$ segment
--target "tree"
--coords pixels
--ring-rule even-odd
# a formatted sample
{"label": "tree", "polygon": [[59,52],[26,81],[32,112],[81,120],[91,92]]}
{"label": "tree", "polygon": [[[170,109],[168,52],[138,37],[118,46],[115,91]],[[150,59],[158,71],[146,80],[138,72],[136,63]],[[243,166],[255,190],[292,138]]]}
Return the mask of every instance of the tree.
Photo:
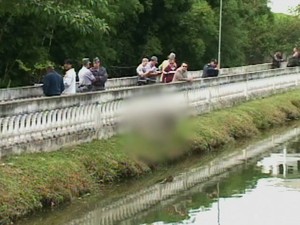
{"label": "tree", "polygon": [[95,15],[96,7],[102,7],[107,5],[106,0],[66,0],[62,1],[48,0],[1,0],[0,15],[0,45],[0,59],[1,63],[0,68],[1,75],[0,82],[2,86],[12,80],[16,85],[30,82],[28,78],[33,75],[37,68],[49,59],[56,61],[56,57],[50,55],[53,42],[62,30],[65,36],[64,44],[68,42],[67,37],[71,36],[75,33],[82,37],[89,35],[101,34],[107,32],[109,28],[105,20]]}
{"label": "tree", "polygon": [[[16,85],[24,85],[39,81],[46,61],[51,61],[60,66],[66,58],[72,58],[78,63],[74,66],[78,71],[82,57],[93,57],[98,56],[108,69],[110,76],[135,75],[135,69],[141,58],[157,55],[160,61],[164,60],[171,51],[176,53],[178,63],[185,61],[189,64],[191,70],[199,70],[212,58],[217,58],[218,42],[219,12],[220,0],[75,0],[0,0],[0,86]],[[299,42],[299,18],[299,7],[297,16],[280,18],[273,15],[267,5],[267,0],[244,1],[240,0],[227,0],[223,2],[222,43],[222,67],[229,67],[255,63],[262,63],[270,52],[277,50],[290,51],[292,47]]]}
{"label": "tree", "polygon": [[300,24],[299,18],[297,16],[293,16],[281,14],[276,14],[275,17],[274,30],[273,30],[275,46],[274,45],[274,50],[277,51],[281,51],[287,54],[288,55],[292,54],[292,51],[295,46],[300,46],[300,32],[299,28]]}

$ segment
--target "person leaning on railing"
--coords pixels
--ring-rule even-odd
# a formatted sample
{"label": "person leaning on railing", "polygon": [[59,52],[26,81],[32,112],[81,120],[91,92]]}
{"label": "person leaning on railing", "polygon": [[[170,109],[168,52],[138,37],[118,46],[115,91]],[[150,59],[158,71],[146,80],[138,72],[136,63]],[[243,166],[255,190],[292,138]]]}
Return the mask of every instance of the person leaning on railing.
{"label": "person leaning on railing", "polygon": [[64,85],[65,89],[62,94],[65,95],[76,94],[76,73],[73,67],[73,63],[72,60],[68,59],[66,59],[64,63],[64,68],[66,71],[66,72],[63,79],[64,81]]}
{"label": "person leaning on railing", "polygon": [[47,72],[43,80],[43,87],[42,85],[44,95],[47,96],[60,96],[64,90],[65,89],[63,79],[63,77],[54,70],[54,65],[50,63],[49,62],[46,68]]}
{"label": "person leaning on railing", "polygon": [[152,56],[149,62],[145,65],[144,70],[145,72],[139,76],[138,81],[138,85],[140,85],[151,84],[156,83],[157,76],[160,76],[161,74],[161,70],[160,72],[156,66],[158,62],[158,58],[156,56]]}
{"label": "person leaning on railing", "polygon": [[99,58],[97,56],[93,61],[93,66],[90,70],[94,76],[95,78],[94,82],[92,84],[92,90],[95,91],[105,90],[105,84],[107,80],[108,76],[106,69],[106,68],[101,65],[101,62]]}
{"label": "person leaning on railing", "polygon": [[92,91],[92,83],[96,80],[94,76],[90,70],[89,70],[91,62],[90,62],[89,58],[83,58],[82,61],[82,65],[83,65],[78,74],[79,80],[78,92],[87,92]]}
{"label": "person leaning on railing", "polygon": [[212,59],[209,63],[204,66],[203,71],[202,78],[213,77],[217,77],[219,73],[218,64],[216,59]]}
{"label": "person leaning on railing", "polygon": [[146,65],[147,65],[149,61],[148,58],[143,58],[141,64],[136,68],[136,72],[138,76],[138,85],[142,85],[146,83],[146,79],[143,77],[147,74],[146,71]]}
{"label": "person leaning on railing", "polygon": [[300,66],[300,48],[296,47],[293,50],[293,56],[290,58],[289,58],[288,62],[287,67],[291,67]]}
{"label": "person leaning on railing", "polygon": [[272,62],[271,68],[273,69],[280,68],[281,66],[281,62],[282,62],[284,61],[282,55],[282,53],[280,52],[276,52],[272,58],[273,59]]}
{"label": "person leaning on railing", "polygon": [[[170,64],[171,61],[175,62],[176,67],[177,67],[176,62],[176,54],[172,52],[171,52],[168,57],[169,58],[165,60],[159,65],[158,69],[161,71],[164,71],[166,67]],[[162,76],[158,76],[158,78],[159,82],[163,82],[163,76],[161,75]]]}
{"label": "person leaning on railing", "polygon": [[181,66],[182,67],[179,67],[176,71],[174,75],[172,83],[173,82],[181,81],[185,81],[192,82],[193,80],[193,79],[191,76],[189,79],[188,74],[188,65],[186,63],[182,63]]}
{"label": "person leaning on railing", "polygon": [[163,83],[167,83],[172,82],[173,78],[177,68],[177,65],[174,59],[170,59],[168,64],[163,71],[163,73],[162,77],[163,77],[162,81]]}

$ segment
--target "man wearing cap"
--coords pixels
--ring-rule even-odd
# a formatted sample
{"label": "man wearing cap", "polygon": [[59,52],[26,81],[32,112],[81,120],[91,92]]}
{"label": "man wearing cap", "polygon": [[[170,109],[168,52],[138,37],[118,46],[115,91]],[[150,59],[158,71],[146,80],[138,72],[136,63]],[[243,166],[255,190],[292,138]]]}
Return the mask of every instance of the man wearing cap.
{"label": "man wearing cap", "polygon": [[64,90],[64,84],[62,76],[55,71],[54,68],[53,64],[49,63],[48,64],[46,68],[47,72],[47,73],[43,80],[43,91],[45,96],[59,96]]}
{"label": "man wearing cap", "polygon": [[[175,53],[171,52],[168,57],[168,59],[164,60],[159,67],[160,72],[161,71],[164,71],[168,66],[170,63],[171,62],[175,62],[175,67],[177,67],[177,66],[175,61],[176,57]],[[159,79],[160,82],[163,82],[163,76],[160,76]]]}
{"label": "man wearing cap", "polygon": [[147,63],[145,67],[145,74],[140,78],[142,79],[146,79],[147,83],[156,83],[157,76],[160,76],[161,74],[161,73],[156,66],[158,62],[158,58],[156,56],[152,56],[150,60],[151,61]]}
{"label": "man wearing cap", "polygon": [[67,95],[71,94],[75,94],[76,92],[76,73],[73,67],[73,64],[71,60],[70,59],[66,59],[64,63],[64,68],[66,71],[66,73],[63,79],[64,81],[64,85],[65,89],[63,93],[63,94]]}
{"label": "man wearing cap", "polygon": [[95,78],[95,80],[92,85],[93,87],[93,91],[96,91],[105,90],[105,82],[107,81],[108,75],[105,67],[102,66],[99,58],[97,56],[93,61],[93,66],[90,70],[94,76]]}
{"label": "man wearing cap", "polygon": [[79,84],[78,88],[79,92],[85,92],[92,91],[92,84],[95,80],[95,78],[91,71],[89,70],[90,66],[90,62],[89,58],[83,58],[82,61],[82,65],[83,65],[78,74],[79,80]]}

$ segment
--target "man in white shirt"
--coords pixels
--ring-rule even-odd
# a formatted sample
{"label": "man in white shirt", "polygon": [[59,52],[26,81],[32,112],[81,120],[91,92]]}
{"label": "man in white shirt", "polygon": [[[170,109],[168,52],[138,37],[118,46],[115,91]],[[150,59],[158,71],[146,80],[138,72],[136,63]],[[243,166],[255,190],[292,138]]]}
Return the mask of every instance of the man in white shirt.
{"label": "man in white shirt", "polygon": [[[142,71],[144,73],[139,74],[138,81],[138,85],[142,85],[156,83],[156,77],[161,75],[161,73],[156,66],[158,62],[158,58],[156,56],[152,56],[150,60],[150,62],[146,62],[146,60],[145,59],[145,64],[143,64]],[[138,69],[137,67],[137,73],[138,71],[139,67]]]}
{"label": "man in white shirt", "polygon": [[138,76],[143,77],[145,74],[146,76],[146,66],[149,61],[148,58],[143,58],[141,64],[137,67],[136,71]]}
{"label": "man in white shirt", "polygon": [[65,88],[62,94],[67,95],[71,94],[75,94],[76,92],[76,73],[74,69],[72,64],[73,64],[71,60],[70,59],[66,59],[64,63],[64,67],[66,71],[66,73],[63,79],[64,84]]}
{"label": "man in white shirt", "polygon": [[92,84],[95,80],[95,78],[91,71],[89,70],[91,62],[90,62],[89,58],[83,58],[82,62],[82,66],[83,65],[78,74],[79,80],[79,84],[78,88],[79,92],[85,92],[92,91]]}

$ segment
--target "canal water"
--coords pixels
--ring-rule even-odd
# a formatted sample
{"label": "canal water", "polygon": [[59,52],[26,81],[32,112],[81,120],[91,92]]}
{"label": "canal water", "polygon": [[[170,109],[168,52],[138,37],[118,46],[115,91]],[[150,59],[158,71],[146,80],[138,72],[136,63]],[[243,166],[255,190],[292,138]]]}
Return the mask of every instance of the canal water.
{"label": "canal water", "polygon": [[299,205],[300,199],[300,128],[294,128],[279,134],[275,134],[252,144],[246,143],[231,147],[219,153],[214,153],[203,158],[196,157],[190,158],[178,165],[161,170],[156,173],[137,180],[131,180],[119,186],[106,187],[101,195],[79,199],[70,206],[45,212],[19,222],[18,225],[107,225],[111,224],[130,225],[194,224],[199,225],[300,225]]}

